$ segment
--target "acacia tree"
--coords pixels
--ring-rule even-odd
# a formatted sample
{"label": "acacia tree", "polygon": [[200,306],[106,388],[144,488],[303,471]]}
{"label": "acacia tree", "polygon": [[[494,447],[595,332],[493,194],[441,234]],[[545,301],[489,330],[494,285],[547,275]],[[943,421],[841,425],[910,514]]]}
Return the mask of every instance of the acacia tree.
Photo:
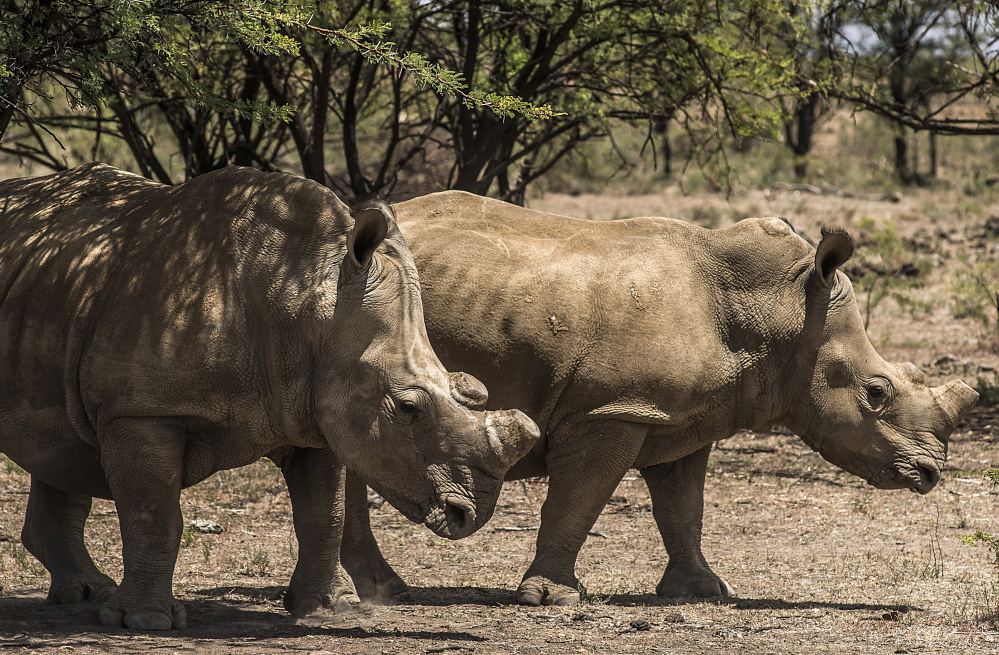
{"label": "acacia tree", "polygon": [[[329,55],[343,49],[394,71],[403,71],[418,84],[506,116],[518,112],[533,119],[546,118],[551,110],[530,105],[517,98],[467,90],[459,75],[380,39],[390,26],[373,21],[347,29],[325,21],[338,19],[332,2],[190,1],[137,3],[126,0],[0,0],[0,150],[26,157],[58,170],[65,165],[50,147],[51,128],[82,129],[123,139],[143,174],[171,183],[165,150],[180,149],[185,178],[231,163],[252,163],[272,168],[289,138],[299,139],[302,120],[295,104],[270,101],[254,63],[266,57],[311,62],[300,54],[303,43],[319,42]],[[308,177],[323,181],[321,146],[325,125],[311,117],[313,139],[298,142],[302,167]],[[9,146],[2,139],[12,119],[24,128]],[[332,92],[313,68],[313,86],[321,100]],[[157,144],[157,133],[165,126],[171,136],[165,149]],[[321,113],[325,105],[320,100],[314,108]]]}
{"label": "acacia tree", "polygon": [[[692,133],[742,136],[773,132],[780,123],[776,96],[793,88],[788,59],[770,56],[764,46],[766,27],[786,18],[781,0],[728,0],[707,4],[692,0],[574,0],[565,3],[529,2],[345,0],[339,3],[290,3],[277,10],[265,3],[192,2],[174,6],[98,1],[78,43],[89,35],[100,56],[91,59],[84,87],[74,78],[75,64],[55,61],[47,73],[50,86],[61,86],[78,106],[93,108],[92,112],[41,111],[44,101],[34,106],[17,140],[1,148],[57,168],[63,164],[36,126],[79,128],[124,140],[144,175],[175,182],[174,153],[179,151],[185,178],[231,163],[295,169],[348,195],[388,194],[410,167],[442,172],[439,179],[426,180],[423,188],[459,188],[482,193],[494,188],[505,198],[521,202],[527,186],[587,140],[607,135],[613,119],[660,126],[673,119]],[[125,7],[135,14],[132,31],[100,30],[122,16]],[[34,3],[5,0],[24,18],[34,10]],[[2,42],[7,62],[27,60],[10,43]],[[90,3],[72,4],[61,4],[65,16],[74,16]],[[55,22],[45,38],[63,37],[67,30]]]}
{"label": "acacia tree", "polygon": [[785,113],[783,130],[785,143],[794,154],[794,171],[796,179],[803,180],[807,175],[809,155],[815,130],[823,118],[829,115],[833,105],[829,102],[828,95],[842,65],[841,48],[845,40],[842,35],[844,26],[849,19],[853,3],[848,0],[805,4],[789,1],[787,5],[789,16],[798,20],[789,21],[779,35],[775,46],[786,50],[794,61],[795,85],[800,93],[781,97]]}
{"label": "acacia tree", "polygon": [[498,113],[486,103],[471,103],[457,94],[436,94],[416,83],[408,71],[392,71],[379,62],[352,52],[330,52],[322,41],[302,41],[300,58],[250,56],[251,68],[272,101],[301,108],[289,131],[299,153],[306,143],[315,157],[321,140],[338,155],[339,170],[327,171],[326,182],[339,191],[356,195],[389,194],[412,164],[437,173],[433,180],[423,179],[422,188],[457,188],[484,194],[492,190],[508,200],[522,201],[526,187],[587,140],[606,136],[614,119],[662,126],[670,118],[702,131],[704,119],[730,134],[746,135],[773,131],[778,123],[775,96],[788,87],[791,78],[785,60],[773,60],[763,47],[760,31],[784,10],[777,1],[739,0],[709,4],[691,1],[581,0],[559,3],[506,0],[499,2],[441,0],[403,3],[378,0],[340,2],[340,19],[350,26],[376,20],[393,26],[385,36],[404,49],[420,52],[431,65],[458,72],[473,89],[560,110],[551,120],[537,121],[522,113]]}
{"label": "acacia tree", "polygon": [[[999,135],[999,114],[995,109],[999,95],[999,9],[994,2],[940,0],[866,0],[853,4],[851,21],[876,37],[873,43],[864,42],[864,30],[852,42],[847,38],[841,51],[843,77],[830,87],[830,94],[857,107],[880,115],[896,126],[895,148],[896,170],[900,180],[907,183],[919,180],[910,152],[910,134],[926,131],[930,135],[931,171],[935,173],[935,135]],[[963,101],[975,98],[972,104]]]}
{"label": "acacia tree", "polygon": [[301,14],[280,12],[261,13],[251,4],[228,3],[193,1],[132,2],[124,0],[0,0],[0,140],[13,120],[35,128],[45,128],[51,102],[60,98],[82,120],[115,99],[126,83],[140,85],[154,68],[169,91],[207,109],[249,115],[262,120],[286,116],[290,110],[261,104],[229,103],[211,93],[193,70],[188,48],[192,40],[203,36],[226,39],[248,45],[262,52],[293,52],[294,42],[279,32],[267,20],[301,18]]}
{"label": "acacia tree", "polygon": [[[952,0],[890,0],[862,4],[857,10],[858,21],[872,30],[878,36],[879,46],[864,60],[869,62],[868,75],[873,79],[885,82],[887,99],[893,107],[917,113],[920,108],[930,107],[932,98],[953,88],[959,77],[948,63],[956,60],[956,53],[947,49],[943,23],[946,16],[952,12]],[[911,183],[917,180],[917,169],[910,154],[910,128],[895,120],[896,132],[894,139],[896,174],[903,183]]]}

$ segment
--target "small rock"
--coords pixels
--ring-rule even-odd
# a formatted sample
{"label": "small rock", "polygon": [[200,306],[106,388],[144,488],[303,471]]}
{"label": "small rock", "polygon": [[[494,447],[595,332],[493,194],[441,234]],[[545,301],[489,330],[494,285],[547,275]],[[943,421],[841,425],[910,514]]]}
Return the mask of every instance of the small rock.
{"label": "small rock", "polygon": [[933,366],[940,368],[949,367],[954,365],[960,363],[960,360],[955,356],[951,354],[944,354],[938,358],[933,362]]}
{"label": "small rock", "polygon": [[661,618],[662,621],[669,623],[684,623],[685,619],[683,615],[679,612],[674,612],[663,615]]}
{"label": "small rock", "polygon": [[206,519],[195,519],[190,522],[191,527],[202,533],[221,534],[224,530],[221,525]]}
{"label": "small rock", "polygon": [[951,354],[943,354],[932,362],[931,366],[943,373],[948,374],[973,374],[977,368],[972,361],[962,360]]}
{"label": "small rock", "polygon": [[593,615],[583,612],[579,612],[572,617],[572,621],[576,622],[589,621],[593,621]]}
{"label": "small rock", "polygon": [[648,620],[642,619],[636,619],[630,622],[631,627],[638,631],[647,631],[651,629],[651,625]]}

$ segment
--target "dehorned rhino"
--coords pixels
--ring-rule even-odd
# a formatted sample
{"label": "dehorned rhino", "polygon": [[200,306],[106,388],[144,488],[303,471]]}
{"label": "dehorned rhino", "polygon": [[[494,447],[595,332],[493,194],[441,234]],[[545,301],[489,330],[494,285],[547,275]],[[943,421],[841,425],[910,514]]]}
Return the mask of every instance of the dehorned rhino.
{"label": "dehorned rhino", "polygon": [[[32,475],[22,542],[51,572],[50,601],[103,600],[100,616],[104,625],[146,629],[184,628],[187,613],[172,593],[172,577],[182,530],[179,491],[223,469],[246,465],[267,454],[281,465],[291,495],[300,556],[284,604],[295,616],[350,599],[355,592],[338,561],[343,513],[343,464],[355,469],[409,518],[453,539],[471,533],[491,515],[506,469],[526,453],[540,435],[536,426],[519,411],[484,412],[485,388],[468,375],[446,372],[428,343],[414,261],[386,205],[374,203],[350,213],[329,189],[289,175],[229,168],[172,188],[97,163],[51,176],[0,182],[0,450]],[[124,575],[119,586],[96,568],[84,546],[83,531],[93,496],[115,500],[122,534]]]}
{"label": "dehorned rhino", "polygon": [[[938,481],[951,431],[978,398],[961,380],[929,389],[913,364],[889,364],[876,353],[865,333],[850,281],[838,268],[852,255],[853,243],[844,232],[826,231],[815,249],[778,218],[756,218],[711,231],[676,220],[649,217],[596,223],[546,214],[461,192],[443,192],[396,204],[397,217],[420,268],[429,336],[444,364],[472,372],[489,387],[493,406],[519,406],[540,425],[543,436],[532,451],[509,471],[506,479],[549,474],[550,488],[542,509],[536,556],[518,589],[518,601],[529,605],[576,603],[583,590],[573,571],[578,552],[607,500],[629,468],[639,468],[650,490],[654,515],[670,560],[656,592],[666,596],[728,596],[733,590],[709,568],[701,552],[703,489],[711,444],[744,428],[760,432],[777,423],[788,427],[827,460],[881,488],[929,492]],[[382,558],[368,526],[362,483],[348,481],[348,512],[343,561],[362,595],[396,592],[406,586]]]}

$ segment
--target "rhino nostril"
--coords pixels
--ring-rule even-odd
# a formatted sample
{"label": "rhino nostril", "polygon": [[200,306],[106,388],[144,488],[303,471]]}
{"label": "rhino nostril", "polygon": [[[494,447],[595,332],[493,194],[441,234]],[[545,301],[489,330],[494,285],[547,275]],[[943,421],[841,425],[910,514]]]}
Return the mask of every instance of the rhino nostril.
{"label": "rhino nostril", "polygon": [[921,493],[926,493],[936,486],[940,479],[941,475],[939,470],[934,464],[918,463],[916,469],[919,476],[918,491]]}
{"label": "rhino nostril", "polygon": [[448,528],[448,537],[452,539],[459,539],[471,533],[474,529],[475,514],[473,509],[462,503],[456,502],[452,500],[447,500],[444,504],[444,514]]}

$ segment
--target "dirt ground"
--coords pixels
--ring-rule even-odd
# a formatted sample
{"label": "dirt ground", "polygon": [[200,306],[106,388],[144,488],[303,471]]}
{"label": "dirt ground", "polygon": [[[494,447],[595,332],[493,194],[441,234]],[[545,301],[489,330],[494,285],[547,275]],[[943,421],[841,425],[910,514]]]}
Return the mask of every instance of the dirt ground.
{"label": "dirt ground", "polygon": [[[999,653],[999,623],[990,619],[999,607],[999,572],[987,547],[966,545],[960,538],[979,529],[999,533],[997,493],[981,474],[999,461],[994,435],[999,416],[995,408],[979,407],[952,436],[950,458],[939,486],[925,497],[903,491],[881,492],[824,462],[793,435],[780,431],[759,435],[744,433],[715,446],[706,485],[704,552],[713,568],[735,588],[737,598],[715,601],[661,599],[653,592],[667,562],[642,479],[625,478],[581,551],[577,571],[591,594],[580,608],[534,608],[515,605],[513,591],[530,562],[546,486],[544,481],[507,484],[492,521],[471,538],[451,543],[408,521],[388,505],[372,511],[373,525],[386,557],[413,588],[402,596],[346,614],[323,613],[297,622],[285,613],[278,599],[293,570],[296,548],[288,496],[277,470],[266,462],[216,475],[182,495],[185,520],[208,519],[224,528],[220,534],[187,531],[174,578],[175,593],[188,607],[188,629],[156,635],[101,628],[96,605],[58,606],[44,604],[48,575],[17,542],[30,480],[23,472],[0,462],[0,652],[5,653],[385,653],[784,653]],[[719,226],[748,215],[784,215],[807,236],[816,239],[820,223],[856,230],[862,219],[891,220],[916,256],[933,262],[925,287],[915,291],[927,304],[917,315],[888,300],[871,312],[871,340],[889,360],[911,360],[926,370],[930,383],[959,376],[971,384],[999,366],[994,339],[977,319],[954,320],[949,303],[953,275],[962,266],[996,258],[988,225],[996,204],[980,199],[978,209],[955,210],[962,198],[922,192],[895,202],[822,196],[790,191],[753,192],[729,199],[711,196],[691,197],[671,192],[640,198],[550,196],[533,201],[536,208],[594,218],[656,214]],[[114,578],[121,575],[120,539],[113,503],[96,500],[86,535],[97,565]]]}

